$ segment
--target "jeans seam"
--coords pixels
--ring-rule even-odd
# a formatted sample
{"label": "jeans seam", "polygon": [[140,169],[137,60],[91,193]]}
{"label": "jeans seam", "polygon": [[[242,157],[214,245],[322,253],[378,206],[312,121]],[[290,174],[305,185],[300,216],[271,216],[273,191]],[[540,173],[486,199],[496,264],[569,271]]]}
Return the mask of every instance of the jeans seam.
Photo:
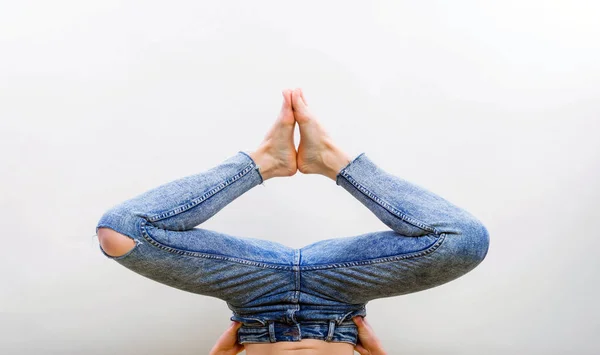
{"label": "jeans seam", "polygon": [[146,217],[150,222],[154,222],[171,217],[186,211],[198,205],[203,202],[234,182],[240,179],[253,169],[255,163],[251,162],[248,165],[228,179],[213,187],[199,197],[195,198],[184,204],[156,214]]}
{"label": "jeans seam", "polygon": [[432,232],[439,236],[441,233],[437,228],[428,225],[418,220],[395,208],[391,204],[377,196],[372,192],[357,181],[349,174],[343,169],[340,174],[348,181],[360,191],[367,196],[376,203],[394,215],[398,217],[405,222],[422,229],[427,232]]}
{"label": "jeans seam", "polygon": [[393,255],[379,258],[376,258],[358,261],[337,263],[308,266],[301,266],[301,271],[314,270],[318,270],[334,268],[352,267],[357,266],[378,264],[390,262],[395,262],[401,260],[424,256],[431,254],[441,246],[447,235],[446,233],[441,233],[439,236],[435,235],[437,239],[434,243],[425,249],[416,252]]}
{"label": "jeans seam", "polygon": [[223,255],[209,254],[181,249],[166,245],[159,242],[152,238],[146,229],[147,219],[142,219],[140,228],[143,238],[148,241],[151,245],[169,253],[194,257],[223,260],[248,265],[267,268],[291,271],[292,270],[292,266],[287,266],[254,261],[240,258],[229,257]]}
{"label": "jeans seam", "polygon": [[238,152],[246,156],[254,165],[254,167],[257,171],[258,175],[260,178],[260,183],[258,184],[264,185],[264,179],[261,170],[261,168],[251,156],[247,153],[243,151],[240,151]]}
{"label": "jeans seam", "polygon": [[[252,339],[249,339],[251,340],[237,341],[241,344],[250,343],[255,343],[257,342]],[[304,337],[301,338],[305,339],[316,339],[323,340],[326,338],[322,337],[315,337],[308,336]],[[355,346],[358,344],[353,342],[347,341],[333,341],[331,342],[338,343],[346,343],[351,344]],[[262,343],[273,343],[269,341],[262,341],[264,342],[259,342]],[[264,337],[260,336],[259,335],[258,339],[262,339]],[[244,335],[247,337],[248,337],[248,335]]]}

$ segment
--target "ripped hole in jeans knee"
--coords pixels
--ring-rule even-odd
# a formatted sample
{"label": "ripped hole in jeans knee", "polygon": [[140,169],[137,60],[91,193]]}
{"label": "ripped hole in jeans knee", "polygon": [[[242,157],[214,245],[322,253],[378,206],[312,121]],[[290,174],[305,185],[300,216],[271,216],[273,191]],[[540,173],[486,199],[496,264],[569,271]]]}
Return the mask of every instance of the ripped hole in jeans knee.
{"label": "ripped hole in jeans knee", "polygon": [[136,247],[137,243],[135,240],[128,236],[120,233],[108,227],[99,227],[97,233],[101,249],[105,255],[111,258],[117,258],[126,256]]}

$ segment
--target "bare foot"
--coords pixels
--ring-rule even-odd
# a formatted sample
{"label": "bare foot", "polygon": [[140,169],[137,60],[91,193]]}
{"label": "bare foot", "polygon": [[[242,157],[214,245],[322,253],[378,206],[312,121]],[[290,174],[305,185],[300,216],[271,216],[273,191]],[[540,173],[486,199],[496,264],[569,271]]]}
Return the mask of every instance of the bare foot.
{"label": "bare foot", "polygon": [[291,102],[292,98],[290,89],[285,89],[282,92],[284,98],[280,112],[275,122],[266,135],[263,141],[257,149],[249,154],[260,168],[260,172],[264,180],[274,177],[285,176],[292,176],[297,172],[296,151],[294,141],[294,135],[295,121]]}
{"label": "bare foot", "polygon": [[298,147],[297,160],[298,170],[304,174],[320,174],[335,180],[340,170],[350,162],[350,157],[346,154],[334,144],[330,136],[321,124],[310,110],[307,104],[301,89],[297,89],[292,92],[292,104],[295,118],[298,123],[300,132],[300,142]]}

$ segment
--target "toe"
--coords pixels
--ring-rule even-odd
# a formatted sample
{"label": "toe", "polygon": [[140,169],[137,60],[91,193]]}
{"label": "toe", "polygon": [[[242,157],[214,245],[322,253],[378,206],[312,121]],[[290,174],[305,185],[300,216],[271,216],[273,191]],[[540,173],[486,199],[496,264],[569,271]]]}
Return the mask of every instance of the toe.
{"label": "toe", "polygon": [[284,89],[282,92],[283,97],[284,99],[283,103],[283,107],[290,108],[291,110],[292,102],[292,90],[288,89]]}
{"label": "toe", "polygon": [[293,99],[292,101],[295,109],[303,109],[304,107],[305,106],[301,96],[301,92],[300,89],[297,89],[292,92]]}
{"label": "toe", "polygon": [[306,100],[302,89],[300,87],[299,92],[300,90],[300,95],[302,100],[305,105],[309,105],[307,104],[307,100]]}

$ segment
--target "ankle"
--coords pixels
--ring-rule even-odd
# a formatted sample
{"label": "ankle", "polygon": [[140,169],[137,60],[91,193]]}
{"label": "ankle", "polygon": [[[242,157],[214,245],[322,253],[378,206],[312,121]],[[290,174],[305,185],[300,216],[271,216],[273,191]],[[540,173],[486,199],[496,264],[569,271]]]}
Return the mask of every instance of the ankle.
{"label": "ankle", "polygon": [[335,181],[340,170],[350,163],[351,159],[349,155],[335,145],[331,145],[330,148],[323,152],[322,156],[323,158],[323,162],[325,166],[324,170],[321,174]]}
{"label": "ankle", "polygon": [[260,168],[260,173],[264,181],[274,177],[289,177],[294,175],[297,171],[296,160],[296,155],[290,156],[287,155],[283,157],[277,154],[277,150],[273,148],[273,146],[268,143],[263,143],[255,150],[248,154]]}
{"label": "ankle", "polygon": [[258,165],[260,169],[260,173],[264,181],[265,181],[276,176],[275,173],[274,159],[273,159],[265,148],[261,146],[255,150],[247,154],[254,160],[256,165]]}

